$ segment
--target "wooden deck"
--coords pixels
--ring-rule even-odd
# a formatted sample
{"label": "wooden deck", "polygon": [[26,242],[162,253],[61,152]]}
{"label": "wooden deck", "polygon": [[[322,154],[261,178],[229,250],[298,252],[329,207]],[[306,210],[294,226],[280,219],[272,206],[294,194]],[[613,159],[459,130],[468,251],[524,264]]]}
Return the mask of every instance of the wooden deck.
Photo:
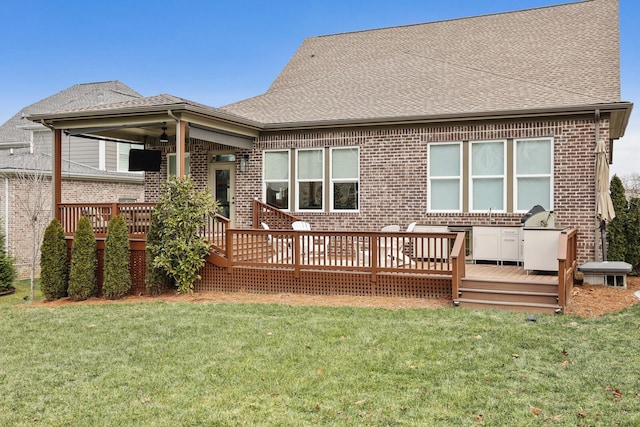
{"label": "wooden deck", "polygon": [[[200,232],[211,244],[211,252],[194,289],[208,291],[270,293],[292,293],[325,295],[340,294],[371,296],[392,296],[426,298],[451,298],[453,304],[472,307],[504,308],[513,310],[560,312],[570,297],[576,263],[577,241],[575,229],[561,234],[558,249],[559,274],[544,274],[526,271],[519,265],[466,264],[463,233],[447,233],[335,231],[298,231],[291,228],[291,222],[297,218],[256,201],[254,208],[254,229],[230,229],[228,219],[218,216],[209,218],[205,227]],[[88,215],[92,218],[98,244],[98,278],[101,283],[104,240],[108,221],[115,215],[125,215],[130,235],[132,260],[130,268],[133,280],[132,294],[145,293],[145,241],[153,205],[147,204],[61,204],[57,211],[70,244],[79,218]],[[264,229],[259,225],[264,221],[271,229]]]}

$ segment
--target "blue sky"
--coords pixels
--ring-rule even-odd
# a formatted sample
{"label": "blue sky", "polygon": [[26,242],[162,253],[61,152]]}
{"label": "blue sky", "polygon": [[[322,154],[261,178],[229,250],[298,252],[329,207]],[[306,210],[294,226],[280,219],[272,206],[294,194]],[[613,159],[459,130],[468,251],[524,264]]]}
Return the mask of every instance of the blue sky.
{"label": "blue sky", "polygon": [[[5,2],[1,5],[0,49],[0,124],[4,122],[24,107],[78,83],[119,80],[145,96],[168,93],[213,106],[220,106],[263,93],[269,86],[305,37],[449,19],[565,3],[569,0],[380,0],[249,0],[245,1],[195,0],[188,1],[136,0],[89,1],[85,0],[34,0]],[[640,56],[637,51],[640,44],[640,3],[636,0],[620,0],[622,101],[640,102]],[[612,172],[622,176],[640,172],[640,106],[636,105],[625,137],[616,143]]]}

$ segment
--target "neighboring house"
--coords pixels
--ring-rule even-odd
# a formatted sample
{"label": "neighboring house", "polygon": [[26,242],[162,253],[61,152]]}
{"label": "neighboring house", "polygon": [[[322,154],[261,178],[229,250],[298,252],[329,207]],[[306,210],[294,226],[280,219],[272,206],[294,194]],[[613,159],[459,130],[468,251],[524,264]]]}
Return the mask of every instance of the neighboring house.
{"label": "neighboring house", "polygon": [[[302,217],[319,230],[379,230],[383,225],[417,223],[436,226],[517,225],[526,212],[537,204],[554,212],[560,225],[578,229],[578,262],[599,259],[598,231],[595,213],[595,141],[605,140],[611,152],[614,141],[624,135],[633,104],[620,100],[618,0],[590,0],[562,5],[422,24],[307,38],[265,94],[217,109],[166,94],[88,109],[63,108],[48,114],[33,114],[28,118],[71,133],[90,128],[98,134],[145,143],[146,148],[163,150],[162,172],[145,173],[146,201],[156,201],[160,183],[169,174],[190,172],[201,188],[209,188],[238,228],[252,225],[251,201],[256,198]],[[172,142],[160,143],[160,134],[167,132]],[[59,137],[53,151],[61,150]]]}
{"label": "neighboring house", "polygon": [[[5,232],[7,250],[15,257],[19,278],[28,277],[30,270],[31,231],[29,221],[23,207],[24,202],[32,205],[38,197],[46,197],[46,210],[38,221],[38,233],[41,234],[51,218],[51,147],[52,131],[43,125],[26,120],[25,116],[36,113],[42,113],[63,108],[84,108],[138,98],[142,96],[118,81],[100,83],[78,84],[24,108],[0,127],[0,178],[3,182],[0,198],[0,214]],[[128,154],[131,144],[100,139],[96,140],[65,135],[61,154],[63,178],[66,182],[64,193],[65,201],[72,203],[86,203],[98,200],[121,200],[144,201],[143,178],[141,174],[128,172]],[[31,178],[35,175],[42,175],[42,188],[34,188]]]}

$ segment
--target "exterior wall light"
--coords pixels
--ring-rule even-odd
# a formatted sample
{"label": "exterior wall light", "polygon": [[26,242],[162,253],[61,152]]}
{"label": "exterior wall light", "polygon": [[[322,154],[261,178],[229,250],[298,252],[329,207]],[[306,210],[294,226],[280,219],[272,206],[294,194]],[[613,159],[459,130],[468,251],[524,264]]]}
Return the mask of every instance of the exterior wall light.
{"label": "exterior wall light", "polygon": [[240,160],[240,171],[244,173],[245,172],[247,171],[248,167],[248,163],[249,157],[248,155],[244,155]]}

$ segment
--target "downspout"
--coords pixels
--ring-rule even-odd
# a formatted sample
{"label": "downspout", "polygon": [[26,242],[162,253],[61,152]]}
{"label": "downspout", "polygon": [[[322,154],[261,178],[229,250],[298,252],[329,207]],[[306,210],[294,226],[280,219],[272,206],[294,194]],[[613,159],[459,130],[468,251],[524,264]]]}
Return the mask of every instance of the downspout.
{"label": "downspout", "polygon": [[[594,164],[594,215],[596,226],[594,230],[594,261],[598,261],[598,234],[599,228],[598,219],[597,194],[597,161],[595,161]],[[600,122],[600,110],[596,108],[594,113],[595,123],[595,146],[597,146],[599,140]],[[601,242],[602,246],[604,244]]]}
{"label": "downspout", "polygon": [[5,243],[4,247],[5,253],[8,253],[9,243],[9,180],[6,176],[4,180],[5,184],[5,211],[4,215],[5,215],[4,227]]}
{"label": "downspout", "polygon": [[185,149],[186,147],[182,144],[181,125],[181,119],[175,116],[169,108],[167,113],[172,119],[176,121],[176,142],[175,140],[176,148],[176,176],[181,177],[185,175],[184,165]]}

